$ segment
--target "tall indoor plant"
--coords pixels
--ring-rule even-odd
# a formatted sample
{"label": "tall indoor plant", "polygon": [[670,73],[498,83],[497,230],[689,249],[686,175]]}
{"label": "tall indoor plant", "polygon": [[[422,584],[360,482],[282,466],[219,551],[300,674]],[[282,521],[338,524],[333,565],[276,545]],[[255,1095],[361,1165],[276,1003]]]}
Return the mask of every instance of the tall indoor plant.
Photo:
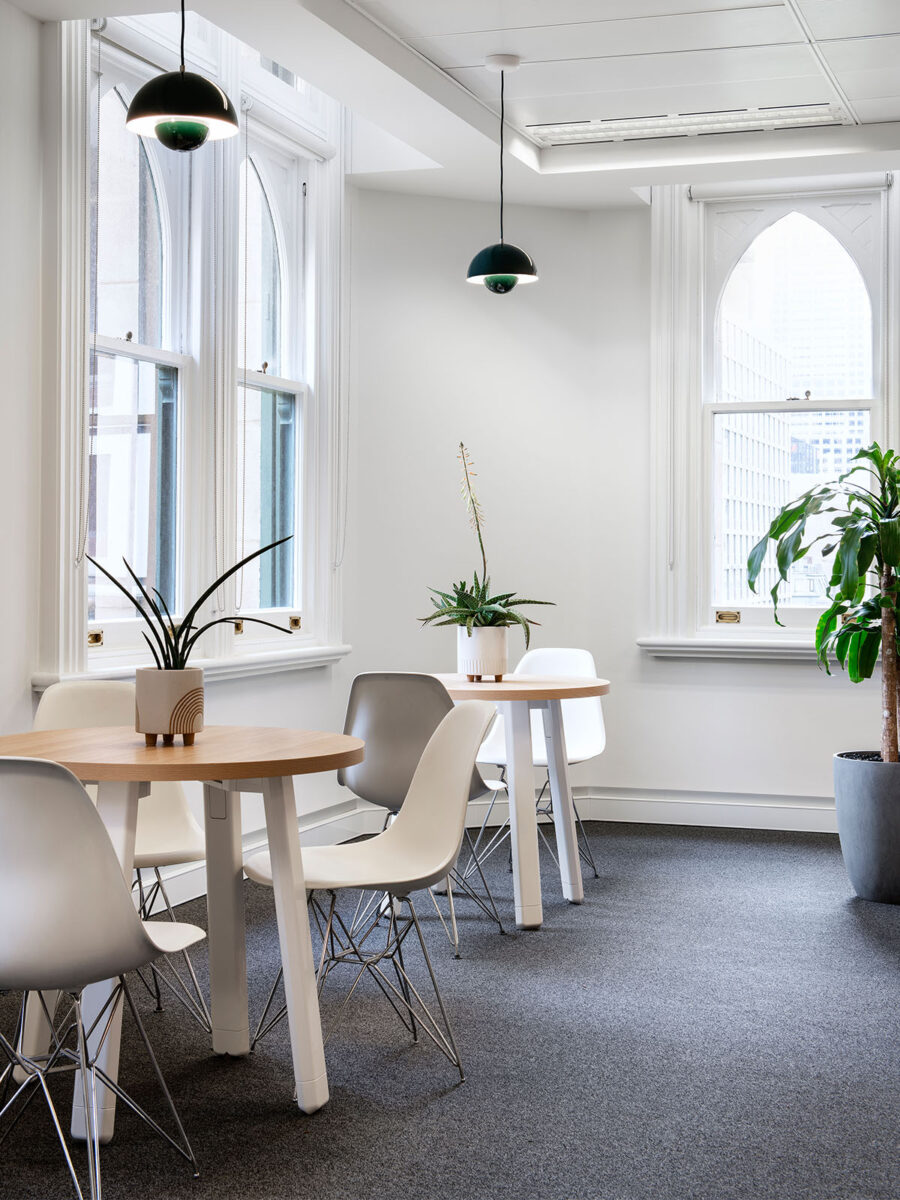
{"label": "tall indoor plant", "polygon": [[834,784],[838,827],[845,864],[853,887],[862,898],[900,904],[900,755],[898,751],[898,658],[898,622],[900,581],[900,455],[875,443],[854,455],[850,468],[835,483],[816,486],[783,507],[748,557],[749,585],[754,592],[770,543],[775,543],[778,578],[771,592],[777,620],[778,593],[792,566],[818,545],[822,556],[834,560],[826,593],[829,601],[816,626],[815,645],[820,665],[830,674],[829,660],[834,659],[855,683],[872,677],[881,659],[882,712],[881,751],[847,751],[834,755]]}
{"label": "tall indoor plant", "polygon": [[189,659],[202,635],[216,625],[245,621],[265,625],[286,633],[293,631],[260,618],[244,617],[219,617],[198,625],[197,620],[203,606],[221,585],[249,562],[290,539],[288,535],[249,554],[217,578],[187,610],[181,621],[176,623],[163,596],[155,587],[147,588],[124,558],[123,563],[137,590],[133,593],[90,554],[88,560],[127,597],[147,626],[142,635],[151,652],[156,666],[137,668],[136,673],[136,732],[144,733],[147,746],[155,745],[159,734],[165,745],[172,745],[175,734],[181,734],[185,745],[191,745],[197,732],[203,729],[204,705],[203,668],[188,666]]}
{"label": "tall indoor plant", "polygon": [[518,598],[514,592],[491,594],[483,534],[483,511],[474,490],[473,478],[475,474],[466,446],[460,441],[459,456],[462,467],[461,491],[482,558],[482,575],[474,571],[471,585],[464,579],[446,591],[430,588],[435,611],[421,619],[423,625],[457,626],[457,670],[473,682],[491,674],[498,682],[506,672],[508,664],[507,630],[511,626],[518,625],[523,629],[526,647],[530,645],[530,626],[538,623],[515,610],[524,605],[551,604],[555,602]]}

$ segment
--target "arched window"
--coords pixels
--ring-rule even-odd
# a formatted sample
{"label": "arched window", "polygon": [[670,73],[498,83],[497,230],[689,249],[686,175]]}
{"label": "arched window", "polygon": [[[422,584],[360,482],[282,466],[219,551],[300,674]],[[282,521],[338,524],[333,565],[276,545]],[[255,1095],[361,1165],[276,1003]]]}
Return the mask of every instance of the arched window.
{"label": "arched window", "polygon": [[97,167],[96,219],[94,225],[96,244],[96,278],[97,332],[106,336],[132,339],[139,344],[158,347],[162,344],[162,230],[157,193],[143,141],[125,129],[126,104],[117,89],[110,89],[100,102],[100,151]]}
{"label": "arched window", "polygon": [[[100,97],[92,177],[92,336],[90,407],[90,468],[87,504],[87,552],[108,565],[126,560],[147,588],[157,588],[174,612],[177,602],[178,405],[181,381],[177,357],[163,350],[165,250],[159,196],[143,141],[125,128],[126,100],[115,86]],[[115,642],[112,621],[134,619],[134,610],[119,590],[88,564],[88,619],[107,622],[109,642]]]}
{"label": "arched window", "polygon": [[[238,464],[237,558],[242,558],[262,546],[294,534],[297,524],[300,387],[283,386],[296,355],[285,352],[283,333],[287,283],[271,200],[252,156],[241,167],[239,311]],[[245,612],[297,606],[298,547],[288,541],[242,569],[236,584],[236,608]],[[280,385],[267,382],[270,376],[280,377]],[[290,263],[296,274],[300,264]]]}
{"label": "arched window", "polygon": [[240,259],[239,291],[241,315],[241,355],[248,370],[280,374],[282,367],[281,359],[282,277],[277,237],[271,207],[253,158],[243,164],[241,172]]}
{"label": "arched window", "polygon": [[[712,608],[770,608],[769,592],[778,575],[773,552],[768,559],[755,595],[746,585],[746,558],[782,504],[817,484],[834,480],[848,467],[854,454],[870,441],[870,411],[874,402],[873,307],[863,274],[846,247],[822,221],[839,226],[834,213],[821,204],[821,222],[813,212],[788,211],[755,233],[728,273],[716,307],[710,371],[715,381],[706,407],[711,414],[712,536]],[[813,608],[823,600],[831,565],[813,551],[792,570],[786,607]],[[769,214],[757,211],[740,214],[754,230]]]}

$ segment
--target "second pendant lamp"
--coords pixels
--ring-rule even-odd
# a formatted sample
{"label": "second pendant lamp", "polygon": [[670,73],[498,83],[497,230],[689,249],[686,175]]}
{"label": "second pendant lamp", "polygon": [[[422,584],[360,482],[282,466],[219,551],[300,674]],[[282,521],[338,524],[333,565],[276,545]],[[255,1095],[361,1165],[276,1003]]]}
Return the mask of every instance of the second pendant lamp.
{"label": "second pendant lamp", "polygon": [[470,263],[467,274],[467,282],[482,284],[490,291],[500,295],[512,290],[516,285],[536,282],[538,278],[537,270],[533,260],[523,249],[504,240],[504,163],[505,73],[506,69],[515,69],[519,64],[518,57],[511,55],[492,55],[485,62],[490,70],[499,70],[501,78],[500,100],[500,241],[486,247],[477,253]]}

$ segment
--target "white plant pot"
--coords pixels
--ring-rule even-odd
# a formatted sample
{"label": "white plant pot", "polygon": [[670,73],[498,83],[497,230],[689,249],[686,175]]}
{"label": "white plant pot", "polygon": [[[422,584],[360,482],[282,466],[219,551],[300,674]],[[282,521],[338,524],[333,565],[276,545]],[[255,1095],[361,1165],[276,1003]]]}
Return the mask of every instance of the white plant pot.
{"label": "white plant pot", "polygon": [[136,670],[136,701],[135,724],[136,732],[144,733],[147,746],[156,745],[157,736],[162,735],[164,745],[173,745],[175,734],[181,734],[185,745],[193,744],[195,734],[204,728],[204,693],[202,668],[186,668],[179,670],[162,670],[155,667],[143,667]]}
{"label": "white plant pot", "polygon": [[492,676],[498,682],[508,670],[507,627],[489,627],[473,628],[470,636],[465,626],[457,626],[457,670],[471,681],[481,681],[483,677]]}

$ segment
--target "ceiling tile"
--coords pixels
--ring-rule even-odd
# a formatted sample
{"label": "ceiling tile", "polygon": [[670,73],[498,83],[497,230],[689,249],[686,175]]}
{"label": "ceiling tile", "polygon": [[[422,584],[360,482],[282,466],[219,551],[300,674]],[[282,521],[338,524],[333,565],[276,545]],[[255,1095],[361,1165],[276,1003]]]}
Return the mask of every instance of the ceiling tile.
{"label": "ceiling tile", "polygon": [[756,0],[755,4],[731,0],[451,0],[356,0],[358,7],[404,38],[440,36],[480,31],[503,30],[538,26],[543,27],[582,22],[623,20],[632,18],[669,16],[689,12],[708,12],[720,10],[782,8],[781,0]]}
{"label": "ceiling tile", "polygon": [[861,121],[865,123],[873,123],[889,121],[900,121],[900,96],[867,99],[854,100],[854,108]]}
{"label": "ceiling tile", "polygon": [[410,39],[410,44],[433,62],[445,69],[481,65],[487,55],[500,52],[517,54],[526,62],[576,59],[801,42],[800,32],[787,10],[783,6],[622,20],[586,22]]}
{"label": "ceiling tile", "polygon": [[900,33],[900,3],[896,0],[800,0],[800,8],[815,38],[820,39],[863,37],[882,34]]}
{"label": "ceiling tile", "polygon": [[[806,45],[751,48],[530,64],[509,75],[506,81],[506,95],[510,99],[527,96],[563,96],[575,93],[611,92],[737,81],[760,81],[809,75],[821,77],[812,55]],[[498,94],[499,82],[497,76],[483,67],[453,69],[450,74],[476,95],[492,99]]]}

